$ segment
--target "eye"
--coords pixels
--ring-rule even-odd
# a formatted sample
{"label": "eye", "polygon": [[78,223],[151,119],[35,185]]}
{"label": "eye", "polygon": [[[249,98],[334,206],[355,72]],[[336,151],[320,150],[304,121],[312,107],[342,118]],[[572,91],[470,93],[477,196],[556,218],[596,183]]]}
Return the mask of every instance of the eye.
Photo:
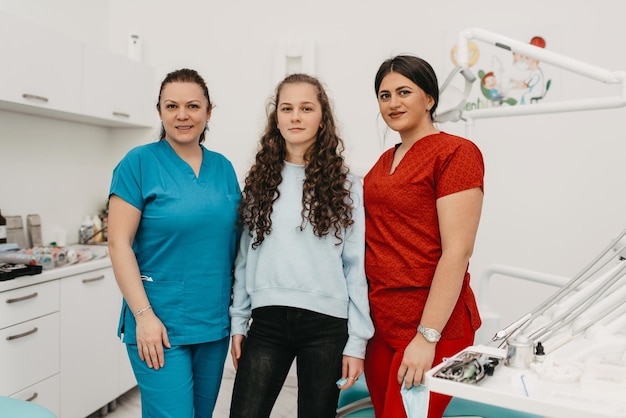
{"label": "eye", "polygon": [[311,112],[314,110],[310,107],[304,107],[301,109],[305,112]]}
{"label": "eye", "polygon": [[170,103],[166,105],[166,108],[169,109],[175,109],[176,107],[176,105],[171,103]]}
{"label": "eye", "polygon": [[280,106],[280,111],[283,112],[288,112],[292,110],[293,109],[289,106],[282,106],[281,108]]}
{"label": "eye", "polygon": [[384,101],[389,100],[390,96],[390,94],[386,92],[379,94],[379,100]]}
{"label": "eye", "polygon": [[191,104],[190,103],[189,108],[195,109],[199,108],[199,105],[197,104]]}
{"label": "eye", "polygon": [[411,92],[408,90],[402,90],[399,92],[399,96],[404,97],[408,96]]}

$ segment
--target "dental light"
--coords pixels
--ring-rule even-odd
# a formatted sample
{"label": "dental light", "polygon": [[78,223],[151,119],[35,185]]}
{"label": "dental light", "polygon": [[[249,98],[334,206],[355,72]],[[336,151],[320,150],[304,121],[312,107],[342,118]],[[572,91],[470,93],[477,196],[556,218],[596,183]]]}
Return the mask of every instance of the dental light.
{"label": "dental light", "polygon": [[[463,119],[463,111],[468,98],[471,92],[473,83],[478,78],[471,72],[467,66],[457,65],[448,76],[440,88],[438,109],[435,118],[436,122],[456,122]],[[463,92],[451,84],[452,80],[459,73],[464,77],[464,88]]]}
{"label": "dental light", "polygon": [[[608,84],[616,84],[620,86],[621,94],[612,96],[550,102],[544,101],[530,105],[492,107],[488,108],[464,109],[465,101],[453,108],[445,110],[442,115],[446,120],[457,121],[461,119],[466,121],[468,136],[471,137],[471,128],[473,120],[477,119],[536,114],[555,113],[575,111],[618,108],[626,106],[626,71],[612,71],[565,56],[549,50],[478,28],[471,28],[461,32],[458,37],[457,50],[457,67],[451,73],[451,77],[461,70],[468,71],[470,58],[469,41],[473,39],[541,61],[588,78]],[[446,83],[440,89],[445,92]],[[465,92],[465,100],[469,93]]]}

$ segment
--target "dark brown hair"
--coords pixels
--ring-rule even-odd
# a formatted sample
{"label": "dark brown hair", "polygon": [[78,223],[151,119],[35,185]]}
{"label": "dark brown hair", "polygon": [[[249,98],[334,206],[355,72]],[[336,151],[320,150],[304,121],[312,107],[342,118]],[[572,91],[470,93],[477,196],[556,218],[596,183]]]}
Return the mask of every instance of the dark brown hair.
{"label": "dark brown hair", "polygon": [[[170,83],[177,82],[185,82],[194,83],[200,86],[203,91],[203,93],[208,102],[208,110],[212,110],[213,106],[205,80],[201,77],[197,71],[190,69],[184,68],[182,69],[176,70],[167,74],[163,81],[162,81],[156,106],[156,107],[160,114],[161,109],[160,105],[161,95],[165,86]],[[201,134],[199,138],[199,144],[203,143],[205,139],[206,129]],[[165,139],[166,132],[162,125],[159,139]]]}
{"label": "dark brown hair", "polygon": [[428,95],[433,98],[434,103],[430,110],[431,119],[432,121],[439,102],[439,90],[437,78],[435,72],[430,64],[426,61],[418,57],[410,55],[399,55],[392,58],[385,60],[381,65],[375,77],[374,88],[375,86],[375,94],[378,95],[383,78],[388,74],[392,72],[398,73],[412,81]]}

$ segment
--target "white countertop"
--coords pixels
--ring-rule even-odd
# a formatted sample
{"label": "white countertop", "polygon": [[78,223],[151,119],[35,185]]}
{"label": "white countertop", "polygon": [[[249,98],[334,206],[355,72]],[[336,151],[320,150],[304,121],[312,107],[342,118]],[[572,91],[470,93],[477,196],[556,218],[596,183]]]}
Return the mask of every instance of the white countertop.
{"label": "white countertop", "polygon": [[[484,403],[553,418],[594,418],[626,417],[626,403],[623,397],[623,388],[619,382],[610,383],[605,381],[605,385],[584,385],[579,382],[571,383],[557,383],[543,380],[530,370],[515,369],[501,364],[496,367],[493,376],[486,377],[477,384],[461,383],[433,376],[446,364],[442,363],[426,373],[426,386],[432,391]],[[478,352],[499,357],[506,357],[506,350],[483,346],[471,346],[462,351]]]}
{"label": "white countertop", "polygon": [[0,292],[6,291],[36,284],[58,279],[112,266],[111,261],[108,255],[107,248],[102,246],[77,246],[74,248],[88,248],[93,249],[94,258],[90,260],[70,265],[44,270],[40,274],[16,277],[16,278],[0,282]]}

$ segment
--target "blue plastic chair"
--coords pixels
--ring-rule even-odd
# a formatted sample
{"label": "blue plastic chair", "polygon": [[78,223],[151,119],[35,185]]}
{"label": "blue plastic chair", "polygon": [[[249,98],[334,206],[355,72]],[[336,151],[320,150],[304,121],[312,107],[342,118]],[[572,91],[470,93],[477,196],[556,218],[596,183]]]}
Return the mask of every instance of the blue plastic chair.
{"label": "blue plastic chair", "polygon": [[462,417],[475,416],[483,418],[544,418],[540,416],[523,412],[486,404],[480,403],[465,399],[454,397],[444,412],[444,417]]}
{"label": "blue plastic chair", "polygon": [[[505,418],[542,418],[541,416],[472,401],[454,397],[444,412],[444,417],[451,418],[458,417]],[[364,375],[351,387],[340,392],[336,418],[375,418],[374,411]]]}
{"label": "blue plastic chair", "polygon": [[360,378],[348,389],[340,391],[336,418],[371,418],[375,417],[374,412],[366,382],[365,376],[363,373]]}
{"label": "blue plastic chair", "polygon": [[58,418],[52,412],[40,405],[30,402],[9,397],[4,397],[0,396],[0,418]]}

